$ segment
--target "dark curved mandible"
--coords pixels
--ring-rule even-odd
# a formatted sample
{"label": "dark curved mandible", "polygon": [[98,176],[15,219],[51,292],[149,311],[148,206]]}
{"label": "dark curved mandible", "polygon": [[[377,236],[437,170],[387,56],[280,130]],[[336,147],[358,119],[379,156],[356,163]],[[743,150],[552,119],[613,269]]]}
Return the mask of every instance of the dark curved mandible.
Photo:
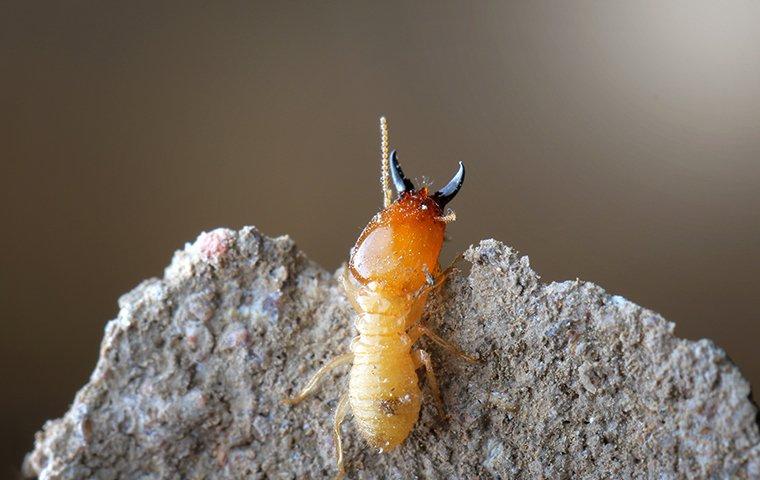
{"label": "dark curved mandible", "polygon": [[406,191],[413,191],[415,187],[411,181],[406,178],[400,166],[397,156],[397,150],[392,150],[390,157],[390,171],[392,180],[399,196]]}
{"label": "dark curved mandible", "polygon": [[465,169],[463,164],[460,160],[458,170],[454,176],[449,182],[448,184],[436,192],[432,196],[433,200],[438,204],[441,209],[454,198],[462,186],[465,176]]}

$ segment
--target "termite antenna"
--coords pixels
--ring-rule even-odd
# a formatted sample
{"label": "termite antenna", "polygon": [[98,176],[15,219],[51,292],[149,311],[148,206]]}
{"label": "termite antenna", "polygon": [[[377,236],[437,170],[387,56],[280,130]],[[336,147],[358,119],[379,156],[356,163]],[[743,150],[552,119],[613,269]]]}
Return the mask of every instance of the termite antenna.
{"label": "termite antenna", "polygon": [[392,193],[390,185],[389,151],[388,134],[388,127],[386,118],[383,116],[380,117],[381,149],[381,180],[383,195],[383,203],[385,209],[392,203]]}
{"label": "termite antenna", "polygon": [[446,215],[442,216],[435,217],[435,220],[437,220],[447,224],[455,221],[457,217],[456,218],[456,213],[453,211],[449,211]]}

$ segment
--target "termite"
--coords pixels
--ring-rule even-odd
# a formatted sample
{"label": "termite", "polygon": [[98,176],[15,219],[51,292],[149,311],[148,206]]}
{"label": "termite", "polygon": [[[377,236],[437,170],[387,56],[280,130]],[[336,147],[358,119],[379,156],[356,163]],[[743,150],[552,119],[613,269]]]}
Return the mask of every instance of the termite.
{"label": "termite", "polygon": [[[359,334],[351,343],[350,352],[337,356],[319,369],[299,394],[284,401],[289,404],[296,404],[312,393],[329,371],[341,365],[352,364],[348,391],[341,396],[336,407],[333,430],[337,459],[337,480],[345,475],[340,427],[350,405],[359,431],[368,444],[382,452],[390,451],[406,440],[417,420],[420,412],[421,396],[416,370],[424,366],[427,380],[441,415],[445,416],[440,392],[429,354],[424,350],[413,346],[423,335],[463,360],[473,363],[477,360],[437,335],[420,321],[429,293],[443,282],[451,268],[441,271],[439,261],[446,225],[455,219],[454,213],[444,214],[444,209],[461,188],[465,175],[464,165],[460,161],[458,170],[448,184],[431,195],[426,187],[418,189],[404,176],[395,150],[388,155],[388,132],[385,117],[380,119],[381,133],[382,181],[384,208],[372,218],[351,250],[349,262],[342,280],[346,294],[357,313],[355,326]],[[398,197],[394,201],[390,187],[391,179]]]}

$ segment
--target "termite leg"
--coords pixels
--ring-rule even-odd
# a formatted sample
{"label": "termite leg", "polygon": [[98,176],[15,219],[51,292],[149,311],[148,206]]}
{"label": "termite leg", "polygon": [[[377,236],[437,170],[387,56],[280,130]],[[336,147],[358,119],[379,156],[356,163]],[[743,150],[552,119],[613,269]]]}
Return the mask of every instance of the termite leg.
{"label": "termite leg", "polygon": [[290,405],[295,405],[314,392],[319,383],[323,380],[328,372],[337,367],[351,363],[353,361],[354,353],[345,353],[334,358],[319,369],[309,381],[304,388],[298,395],[284,399],[283,402]]}
{"label": "termite leg", "polygon": [[416,368],[423,366],[425,367],[426,377],[429,381],[432,392],[434,397],[441,417],[446,419],[446,415],[439,387],[433,368],[429,353],[422,349],[413,350],[412,356]]}
{"label": "termite leg", "polygon": [[342,285],[346,294],[346,296],[356,311],[362,311],[362,307],[357,303],[356,298],[357,294],[360,288],[352,282],[349,276],[349,270],[348,266],[344,266],[344,273],[342,279]]}
{"label": "termite leg", "polygon": [[424,294],[429,293],[441,287],[446,280],[454,271],[457,265],[464,257],[464,253],[459,253],[452,261],[447,268],[442,271],[434,278],[429,274],[426,268],[425,272],[428,282],[420,288],[416,295],[418,297]]}
{"label": "termite leg", "polygon": [[335,413],[333,430],[335,447],[336,447],[337,465],[338,472],[335,477],[335,480],[340,480],[345,476],[345,471],[343,461],[343,453],[341,431],[341,425],[347,413],[349,400],[348,393],[344,393],[340,398],[337,405]]}
{"label": "termite leg", "polygon": [[439,282],[441,282],[451,274],[454,270],[456,266],[464,257],[464,252],[460,252],[450,263],[447,268],[442,271],[439,276]]}
{"label": "termite leg", "polygon": [[430,338],[434,342],[452,354],[469,363],[478,363],[478,359],[466,353],[452,343],[442,338],[426,326],[418,324],[411,328],[408,333],[411,343],[414,344],[420,337],[424,335]]}

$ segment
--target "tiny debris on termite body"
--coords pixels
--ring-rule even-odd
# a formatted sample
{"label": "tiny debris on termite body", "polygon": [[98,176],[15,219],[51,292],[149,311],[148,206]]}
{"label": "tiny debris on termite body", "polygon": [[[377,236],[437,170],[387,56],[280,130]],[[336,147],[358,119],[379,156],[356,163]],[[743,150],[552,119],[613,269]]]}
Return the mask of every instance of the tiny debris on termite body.
{"label": "tiny debris on termite body", "polygon": [[[444,214],[444,208],[455,196],[463,184],[465,171],[461,161],[457,172],[447,185],[430,195],[426,186],[418,189],[402,172],[395,149],[389,154],[386,118],[381,118],[382,183],[385,207],[370,220],[351,251],[350,259],[343,278],[343,287],[357,314],[355,326],[360,334],[351,342],[351,351],[334,358],[319,369],[299,394],[284,401],[289,404],[296,404],[312,393],[330,370],[341,365],[352,364],[348,391],[341,396],[336,407],[333,432],[337,455],[337,480],[345,476],[340,426],[350,406],[359,431],[368,444],[382,453],[392,450],[407,438],[419,416],[421,396],[416,370],[423,367],[441,416],[445,416],[439,388],[429,355],[425,350],[411,348],[422,336],[426,336],[449,352],[466,361],[476,363],[475,359],[440,337],[422,323],[421,318],[428,295],[442,284],[452,269],[441,270],[438,261],[443,242],[446,225],[457,218],[453,212]],[[393,201],[391,182],[398,194]]]}

